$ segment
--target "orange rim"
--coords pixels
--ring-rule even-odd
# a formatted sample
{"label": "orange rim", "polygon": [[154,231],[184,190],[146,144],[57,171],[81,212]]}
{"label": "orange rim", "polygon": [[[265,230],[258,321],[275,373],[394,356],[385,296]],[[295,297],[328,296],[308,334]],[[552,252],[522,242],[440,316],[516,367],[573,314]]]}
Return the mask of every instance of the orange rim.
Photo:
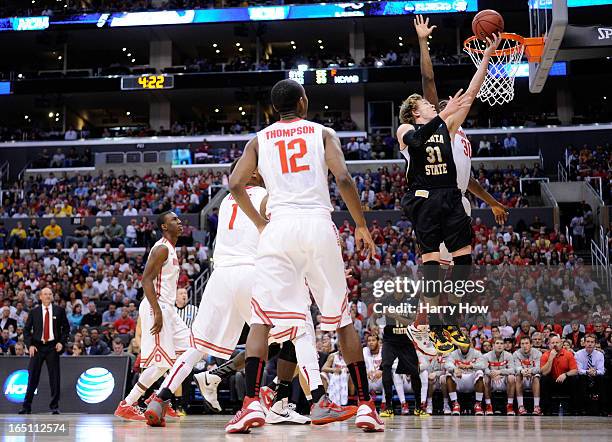
{"label": "orange rim", "polygon": [[[510,47],[496,50],[494,54],[497,57],[510,55],[518,51],[524,43],[525,39],[521,36],[517,34],[511,33],[502,33],[501,35],[502,39],[511,40],[517,43]],[[478,40],[483,41],[474,36],[472,36],[464,41],[464,47],[466,51],[473,53],[484,54],[485,50],[484,49],[480,49],[472,45],[474,41]]]}

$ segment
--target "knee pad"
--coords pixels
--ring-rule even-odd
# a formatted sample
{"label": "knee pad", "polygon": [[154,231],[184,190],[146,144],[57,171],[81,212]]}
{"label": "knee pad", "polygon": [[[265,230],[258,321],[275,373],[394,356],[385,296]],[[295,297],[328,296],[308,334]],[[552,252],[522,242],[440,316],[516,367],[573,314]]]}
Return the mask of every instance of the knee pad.
{"label": "knee pad", "polygon": [[[426,283],[429,281],[440,281],[440,276],[439,272],[440,268],[440,262],[434,260],[423,263],[423,276]],[[422,293],[424,297],[428,298],[432,298],[437,296],[440,294],[435,290],[431,290],[431,287],[429,290],[425,289]]]}
{"label": "knee pad", "polygon": [[279,353],[279,359],[294,363],[297,363],[296,353],[294,344],[290,341],[284,341]]}

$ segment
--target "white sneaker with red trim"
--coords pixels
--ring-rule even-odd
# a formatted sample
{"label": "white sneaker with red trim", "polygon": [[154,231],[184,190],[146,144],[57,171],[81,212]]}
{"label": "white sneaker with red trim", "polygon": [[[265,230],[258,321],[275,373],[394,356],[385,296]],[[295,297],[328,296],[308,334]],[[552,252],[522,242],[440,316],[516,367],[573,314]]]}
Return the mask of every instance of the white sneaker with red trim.
{"label": "white sneaker with red trim", "polygon": [[358,409],[355,422],[356,426],[366,432],[380,432],[384,431],[384,423],[378,415],[373,401],[365,401],[359,403]]}
{"label": "white sneaker with red trim", "polygon": [[253,398],[245,397],[242,409],[238,411],[234,417],[225,427],[226,433],[249,433],[251,427],[262,427],[265,423],[265,413],[258,399],[259,398]]}

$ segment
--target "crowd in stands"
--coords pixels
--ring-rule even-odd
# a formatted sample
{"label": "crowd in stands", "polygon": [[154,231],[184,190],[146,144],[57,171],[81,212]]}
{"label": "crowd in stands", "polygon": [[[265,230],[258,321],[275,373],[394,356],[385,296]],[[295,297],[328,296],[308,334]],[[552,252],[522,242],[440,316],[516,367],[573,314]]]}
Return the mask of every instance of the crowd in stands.
{"label": "crowd in stands", "polygon": [[[530,337],[534,346],[546,352],[555,335],[562,336],[566,351],[573,354],[583,348],[588,340],[586,332],[596,335],[595,351],[606,351],[606,368],[611,364],[611,310],[608,293],[591,276],[587,267],[574,255],[572,246],[557,228],[549,229],[536,218],[529,226],[525,221],[513,226],[486,226],[477,218],[473,224],[475,265],[472,278],[486,278],[485,290],[469,300],[474,305],[489,306],[486,314],[473,313],[460,315],[463,333],[470,337],[473,348],[485,354],[492,350],[495,339],[504,339],[504,350],[512,352],[519,348],[522,338]],[[72,332],[66,355],[127,354],[136,361],[139,351],[137,342],[133,339],[142,292],[140,277],[144,267],[144,256],[127,252],[123,245],[114,250],[109,242],[101,253],[75,247],[69,250],[47,247],[40,256],[32,252],[21,254],[17,248],[0,256],[0,290],[3,306],[0,310],[0,327],[5,329],[0,340],[2,354],[24,355],[22,328],[29,310],[37,303],[36,293],[44,286],[50,286],[55,294],[55,301],[67,309]],[[338,228],[343,250],[343,258],[350,273],[347,277],[351,314],[354,326],[365,343],[368,336],[380,336],[385,324],[385,317],[374,310],[374,303],[386,301],[372,297],[373,280],[408,275],[415,278],[421,278],[421,261],[417,255],[414,232],[410,221],[403,217],[395,223],[374,221],[370,228],[378,252],[371,257],[355,250],[354,226],[347,220]],[[208,265],[207,249],[196,243],[194,248],[177,247],[182,270],[179,287],[188,287],[195,276]],[[337,335],[319,330],[320,317],[315,305],[312,312],[316,329],[316,343],[322,367],[330,354],[337,356]],[[330,371],[328,379],[342,372]],[[234,396],[235,402],[236,406],[242,398]],[[209,357],[208,366],[217,362]]]}
{"label": "crowd in stands", "polygon": [[592,146],[584,145],[580,148],[572,146],[568,147],[566,154],[566,164],[569,174],[568,178],[572,181],[590,181],[593,188],[599,192],[601,182],[602,197],[608,205],[612,203],[612,147],[609,143]]}
{"label": "crowd in stands", "polygon": [[117,216],[149,217],[172,208],[177,214],[198,212],[208,201],[214,186],[227,185],[227,176],[220,172],[201,171],[190,174],[185,170],[168,174],[161,167],[156,173],[151,170],[140,176],[135,170],[129,175],[125,170],[116,174],[112,169],[105,174],[102,170],[95,174],[87,173],[80,173],[70,176],[65,172],[56,175],[52,171],[44,177],[40,174],[28,176],[24,181],[16,182],[4,191],[3,204],[0,208],[0,218],[55,218],[81,216],[96,216],[101,218]]}
{"label": "crowd in stands", "polygon": [[[353,173],[361,200],[362,208],[366,210],[401,210],[401,199],[407,189],[406,179],[404,170],[397,165],[380,167],[375,171],[367,170],[363,173]],[[528,207],[529,203],[527,199],[520,190],[519,185],[520,178],[540,178],[545,176],[538,163],[532,168],[522,166],[516,169],[512,166],[507,169],[495,168],[486,170],[482,164],[475,170],[473,175],[480,183],[482,187],[486,190],[497,200],[508,207]],[[332,203],[336,210],[346,210],[346,205],[341,201],[335,181],[330,177],[329,186]],[[482,208],[487,207],[485,203],[471,195],[467,195],[473,207]],[[349,147],[354,142],[349,141]],[[354,141],[358,146],[360,142]]]}

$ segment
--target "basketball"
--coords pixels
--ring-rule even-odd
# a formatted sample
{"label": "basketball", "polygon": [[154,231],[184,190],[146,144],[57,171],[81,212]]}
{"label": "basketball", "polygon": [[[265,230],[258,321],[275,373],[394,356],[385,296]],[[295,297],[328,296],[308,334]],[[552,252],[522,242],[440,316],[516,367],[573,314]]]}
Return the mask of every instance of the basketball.
{"label": "basketball", "polygon": [[472,28],[474,35],[480,39],[484,40],[488,37],[492,37],[492,34],[503,32],[504,28],[504,21],[502,16],[495,10],[488,9],[479,12],[474,18],[472,22]]}

